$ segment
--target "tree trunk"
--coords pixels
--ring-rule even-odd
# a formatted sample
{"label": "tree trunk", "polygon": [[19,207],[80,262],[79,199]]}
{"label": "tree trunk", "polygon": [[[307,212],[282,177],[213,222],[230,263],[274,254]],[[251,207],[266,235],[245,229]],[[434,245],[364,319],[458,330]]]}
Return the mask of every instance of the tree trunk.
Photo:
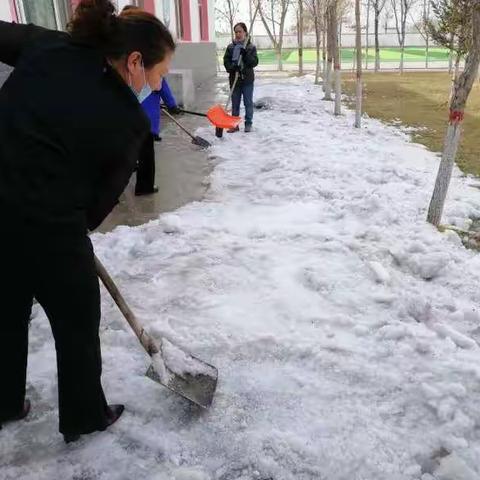
{"label": "tree trunk", "polygon": [[[322,36],[322,58],[323,62],[322,71],[322,76],[325,77],[327,72],[327,32],[326,34],[327,28],[326,24],[325,19],[323,23]],[[324,77],[323,86],[323,91],[325,91],[325,79]]]}
{"label": "tree trunk", "polygon": [[404,72],[404,53],[405,49],[404,44],[404,39],[402,42],[401,49],[400,66],[400,74],[402,75]]}
{"label": "tree trunk", "polygon": [[375,8],[374,34],[375,36],[375,72],[378,72],[380,69],[380,57],[379,36],[379,19],[380,13],[377,8],[373,7]]}
{"label": "tree trunk", "polygon": [[249,22],[250,25],[249,34],[251,38],[253,35],[253,17],[252,0],[249,0]]}
{"label": "tree trunk", "polygon": [[334,113],[336,116],[341,115],[341,61],[339,43],[338,41],[339,31],[337,0],[332,0],[332,27],[333,33],[332,38],[334,43],[332,45],[333,49],[334,61],[334,70],[335,92],[335,104]]}
{"label": "tree trunk", "polygon": [[478,0],[473,8],[472,21],[472,45],[465,63],[465,69],[455,82],[454,94],[451,99],[450,108],[449,125],[445,139],[442,157],[433,193],[428,212],[427,221],[436,226],[440,224],[446,197],[457,152],[461,133],[461,127],[464,116],[465,105],[474,83],[480,64],[480,0]]}
{"label": "tree trunk", "polygon": [[[429,29],[424,27],[425,35],[426,46],[425,63],[425,67],[428,71],[429,65]],[[423,5],[424,13],[424,25],[426,25],[430,15],[430,4],[428,0],[424,0],[424,7]]]}
{"label": "tree trunk", "polygon": [[429,69],[429,37],[427,32],[426,41],[426,51],[425,64],[425,68],[428,69]]}
{"label": "tree trunk", "polygon": [[453,50],[454,34],[452,33],[450,37],[450,44],[451,46],[449,58],[449,74],[452,75],[453,71]]}
{"label": "tree trunk", "polygon": [[459,77],[460,70],[459,66],[460,62],[460,57],[458,53],[456,53],[455,62],[455,66],[454,70],[452,67],[451,87],[450,91],[449,102],[451,102],[453,98],[455,91],[455,86],[457,81]]}
{"label": "tree trunk", "polygon": [[357,67],[356,82],[357,80],[356,89],[356,111],[355,128],[361,128],[362,106],[362,58],[361,51],[362,53],[361,30],[361,23],[360,0],[355,0],[355,8],[356,30],[356,49]]}
{"label": "tree trunk", "polygon": [[298,46],[299,66],[299,74],[303,76],[303,0],[299,0],[299,10],[298,33]]}
{"label": "tree trunk", "polygon": [[[288,7],[288,2],[285,6],[282,1],[282,12],[280,22],[279,33],[278,38],[279,38],[278,42],[279,50],[279,70],[282,71],[283,69],[282,53],[283,49],[283,42],[284,32],[285,20]],[[272,6],[274,2],[272,0]],[[273,15],[272,18],[274,18]]]}
{"label": "tree trunk", "polygon": [[369,53],[369,34],[370,14],[370,10],[371,0],[368,0],[367,5],[367,9],[366,30],[366,40],[365,47],[366,45],[365,54],[365,69],[368,70],[369,58],[368,59]]}
{"label": "tree trunk", "polygon": [[325,84],[325,93],[324,100],[333,101],[332,92],[332,78],[333,62],[334,54],[333,47],[335,35],[333,28],[331,14],[331,10],[330,6],[327,10],[327,56],[328,54],[327,63],[327,68],[325,78],[324,80]]}
{"label": "tree trunk", "polygon": [[457,53],[455,61],[455,68],[454,75],[455,81],[458,79],[460,71],[460,64],[461,58],[459,54]]}
{"label": "tree trunk", "polygon": [[458,148],[461,131],[461,122],[449,123],[444,143],[444,148],[440,165],[438,172],[435,186],[428,212],[427,221],[436,226],[440,224],[445,201]]}
{"label": "tree trunk", "polygon": [[320,81],[321,58],[321,56],[320,58],[321,52],[320,48],[321,42],[321,34],[319,26],[320,22],[317,14],[314,19],[315,32],[316,38],[316,63],[315,84],[319,85]]}
{"label": "tree trunk", "polygon": [[316,61],[315,85],[320,83],[321,69],[321,51],[320,40],[317,34],[316,39],[316,56],[317,54]]}
{"label": "tree trunk", "polygon": [[[277,40],[276,30],[275,29],[276,22],[272,20],[272,28],[271,30],[264,12],[262,8],[262,1],[258,0],[257,1],[255,16],[257,11],[260,13],[260,17],[263,25],[274,47],[277,58],[278,66],[279,70],[282,70],[282,59],[281,55],[282,51],[283,31],[284,17],[282,17],[281,24],[280,33]],[[274,18],[272,10],[272,19]],[[273,1],[272,3],[272,8],[273,10]]]}

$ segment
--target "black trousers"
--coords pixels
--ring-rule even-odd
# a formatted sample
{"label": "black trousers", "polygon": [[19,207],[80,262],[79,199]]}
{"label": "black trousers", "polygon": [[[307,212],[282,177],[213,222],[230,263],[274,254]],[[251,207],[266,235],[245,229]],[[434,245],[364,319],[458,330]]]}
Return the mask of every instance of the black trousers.
{"label": "black trousers", "polygon": [[65,434],[90,433],[107,427],[106,402],[101,383],[102,362],[99,337],[100,305],[99,283],[94,264],[92,244],[86,235],[56,236],[50,233],[42,235],[38,232],[16,230],[0,239],[0,262],[4,286],[0,291],[0,422],[19,413],[22,409],[25,396],[26,373],[28,346],[28,326],[33,298],[37,299],[47,314],[54,337],[57,359],[59,407],[59,431]]}
{"label": "black trousers", "polygon": [[155,180],[155,161],[154,138],[154,134],[149,133],[144,142],[141,148],[137,172],[137,177],[135,191],[137,193],[150,193],[153,191]]}

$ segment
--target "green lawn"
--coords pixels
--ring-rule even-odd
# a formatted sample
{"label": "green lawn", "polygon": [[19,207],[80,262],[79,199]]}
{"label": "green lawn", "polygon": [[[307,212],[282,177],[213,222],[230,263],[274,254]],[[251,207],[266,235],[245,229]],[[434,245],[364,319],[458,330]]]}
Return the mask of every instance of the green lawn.
{"label": "green lawn", "polygon": [[[405,49],[405,62],[424,62],[426,53],[425,48],[419,47],[409,47]],[[401,52],[399,48],[391,47],[393,48],[382,48],[380,51],[380,57],[382,62],[400,62]],[[449,51],[442,48],[435,47],[429,49],[429,62],[448,61],[449,57]],[[264,65],[277,64],[277,58],[274,50],[258,50],[259,62]],[[289,64],[294,64],[298,63],[298,49],[289,49],[282,52],[282,58],[284,63]],[[352,62],[356,51],[352,48],[345,48],[341,50],[342,61],[347,63]],[[316,53],[314,49],[305,49],[303,54],[304,62],[313,64],[316,63]],[[369,48],[368,56],[369,62],[374,63],[375,59],[375,53],[374,48]],[[223,61],[223,52],[219,52],[220,61]],[[366,54],[365,49],[362,55],[365,61]]]}

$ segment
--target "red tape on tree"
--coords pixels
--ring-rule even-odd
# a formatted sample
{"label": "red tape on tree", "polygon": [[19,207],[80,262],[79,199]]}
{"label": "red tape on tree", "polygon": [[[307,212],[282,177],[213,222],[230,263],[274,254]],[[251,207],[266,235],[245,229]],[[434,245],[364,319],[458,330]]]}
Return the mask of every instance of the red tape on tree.
{"label": "red tape on tree", "polygon": [[463,111],[451,110],[450,111],[449,119],[450,123],[461,123],[464,119],[464,113]]}

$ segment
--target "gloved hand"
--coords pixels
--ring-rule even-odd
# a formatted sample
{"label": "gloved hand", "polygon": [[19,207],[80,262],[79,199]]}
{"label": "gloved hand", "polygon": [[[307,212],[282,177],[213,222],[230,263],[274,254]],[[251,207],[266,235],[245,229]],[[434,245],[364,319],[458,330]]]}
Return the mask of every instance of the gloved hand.
{"label": "gloved hand", "polygon": [[169,113],[175,115],[180,114],[182,113],[181,109],[177,106],[173,106],[175,107],[168,107],[167,109]]}

